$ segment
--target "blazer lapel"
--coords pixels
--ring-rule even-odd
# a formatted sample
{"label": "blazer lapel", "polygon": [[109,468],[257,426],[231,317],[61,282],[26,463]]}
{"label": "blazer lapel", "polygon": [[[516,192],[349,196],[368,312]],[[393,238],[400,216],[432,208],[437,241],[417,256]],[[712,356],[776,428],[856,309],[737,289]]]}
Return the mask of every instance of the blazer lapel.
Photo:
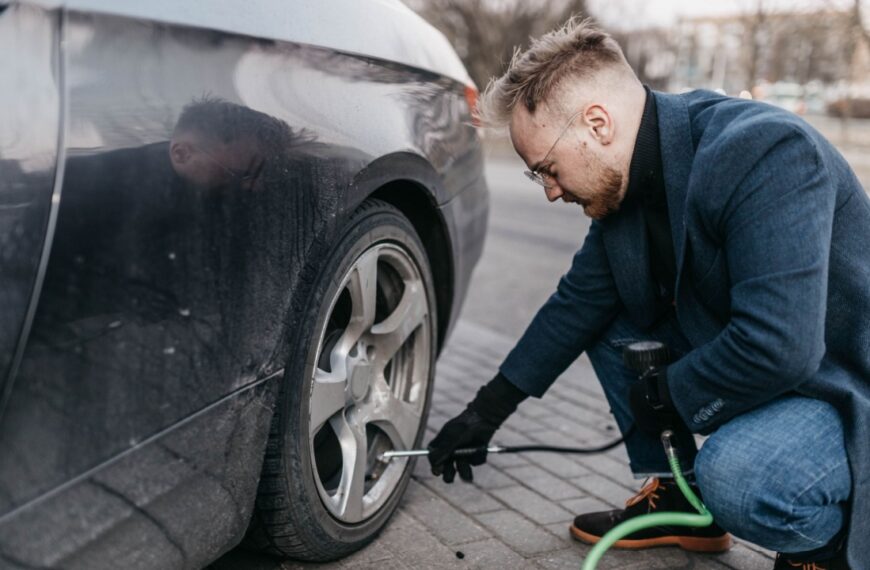
{"label": "blazer lapel", "polygon": [[693,346],[699,346],[709,341],[719,330],[717,321],[695,298],[693,287],[686,287],[683,280],[688,247],[687,232],[687,200],[691,167],[694,160],[694,151],[688,107],[684,98],[678,95],[655,93],[659,119],[661,150],[668,205],[677,264],[677,279],[675,289],[675,306],[681,329]]}
{"label": "blazer lapel", "polygon": [[660,136],[660,145],[667,200],[676,260],[677,274],[675,297],[679,296],[682,271],[685,262],[686,234],[686,203],[690,173],[694,156],[688,107],[682,96],[653,92],[656,99]]}

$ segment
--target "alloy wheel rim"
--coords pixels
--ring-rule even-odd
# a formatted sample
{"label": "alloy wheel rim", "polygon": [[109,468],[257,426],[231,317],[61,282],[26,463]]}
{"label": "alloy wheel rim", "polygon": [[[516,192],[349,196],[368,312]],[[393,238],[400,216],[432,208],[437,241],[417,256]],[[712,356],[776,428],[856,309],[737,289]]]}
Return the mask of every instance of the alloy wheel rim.
{"label": "alloy wheel rim", "polygon": [[343,277],[318,334],[317,354],[307,376],[311,386],[309,401],[309,443],[315,482],[322,502],[332,516],[345,523],[357,523],[369,518],[384,506],[401,482],[408,459],[380,460],[379,455],[387,450],[412,449],[421,423],[429,381],[432,336],[426,291],[419,268],[405,249],[393,242],[373,245],[356,259]]}

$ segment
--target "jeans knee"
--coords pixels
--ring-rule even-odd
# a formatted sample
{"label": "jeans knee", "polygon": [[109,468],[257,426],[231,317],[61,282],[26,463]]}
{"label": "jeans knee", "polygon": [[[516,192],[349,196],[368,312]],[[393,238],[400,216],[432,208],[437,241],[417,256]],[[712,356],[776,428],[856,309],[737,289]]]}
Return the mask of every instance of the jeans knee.
{"label": "jeans knee", "polygon": [[725,521],[738,507],[736,499],[736,486],[732,475],[725,467],[726,463],[722,450],[713,440],[708,440],[698,453],[695,460],[694,473],[697,484],[701,492],[703,502],[713,515],[718,524],[722,526]]}
{"label": "jeans knee", "polygon": [[700,449],[695,462],[695,476],[704,502],[717,524],[734,535],[772,550],[796,552],[818,548],[839,529],[843,521],[842,505],[802,505],[796,502],[795,488],[784,483],[781,472],[768,470],[751,461],[742,461],[712,438]]}
{"label": "jeans knee", "polygon": [[789,514],[775,499],[763,481],[761,473],[753,473],[752,465],[741,465],[738,459],[731,455],[714,441],[708,440],[698,453],[695,464],[695,477],[701,492],[703,501],[719,525],[733,533],[744,538],[766,531],[770,527],[783,527]]}

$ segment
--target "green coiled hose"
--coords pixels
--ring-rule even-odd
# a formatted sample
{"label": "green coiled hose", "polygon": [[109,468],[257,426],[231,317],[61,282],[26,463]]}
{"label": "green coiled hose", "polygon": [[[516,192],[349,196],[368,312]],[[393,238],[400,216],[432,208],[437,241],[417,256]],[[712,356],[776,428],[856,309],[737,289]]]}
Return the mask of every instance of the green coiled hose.
{"label": "green coiled hose", "polygon": [[656,526],[671,525],[695,527],[705,527],[713,524],[713,517],[691,489],[683,476],[676,448],[671,443],[672,432],[668,430],[662,433],[661,437],[669,465],[679,488],[691,505],[697,510],[699,514],[671,512],[653,513],[636,517],[623,522],[612,529],[601,538],[590,551],[582,566],[582,570],[594,570],[605,552],[615,543],[623,537],[643,529]]}

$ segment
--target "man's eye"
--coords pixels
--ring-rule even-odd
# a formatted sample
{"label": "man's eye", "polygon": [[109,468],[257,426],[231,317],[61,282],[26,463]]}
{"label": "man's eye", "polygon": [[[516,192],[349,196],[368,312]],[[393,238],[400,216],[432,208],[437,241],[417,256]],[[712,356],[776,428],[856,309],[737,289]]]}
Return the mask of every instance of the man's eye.
{"label": "man's eye", "polygon": [[543,179],[548,180],[555,179],[555,174],[550,172],[544,171],[546,172],[541,172],[541,175]]}

